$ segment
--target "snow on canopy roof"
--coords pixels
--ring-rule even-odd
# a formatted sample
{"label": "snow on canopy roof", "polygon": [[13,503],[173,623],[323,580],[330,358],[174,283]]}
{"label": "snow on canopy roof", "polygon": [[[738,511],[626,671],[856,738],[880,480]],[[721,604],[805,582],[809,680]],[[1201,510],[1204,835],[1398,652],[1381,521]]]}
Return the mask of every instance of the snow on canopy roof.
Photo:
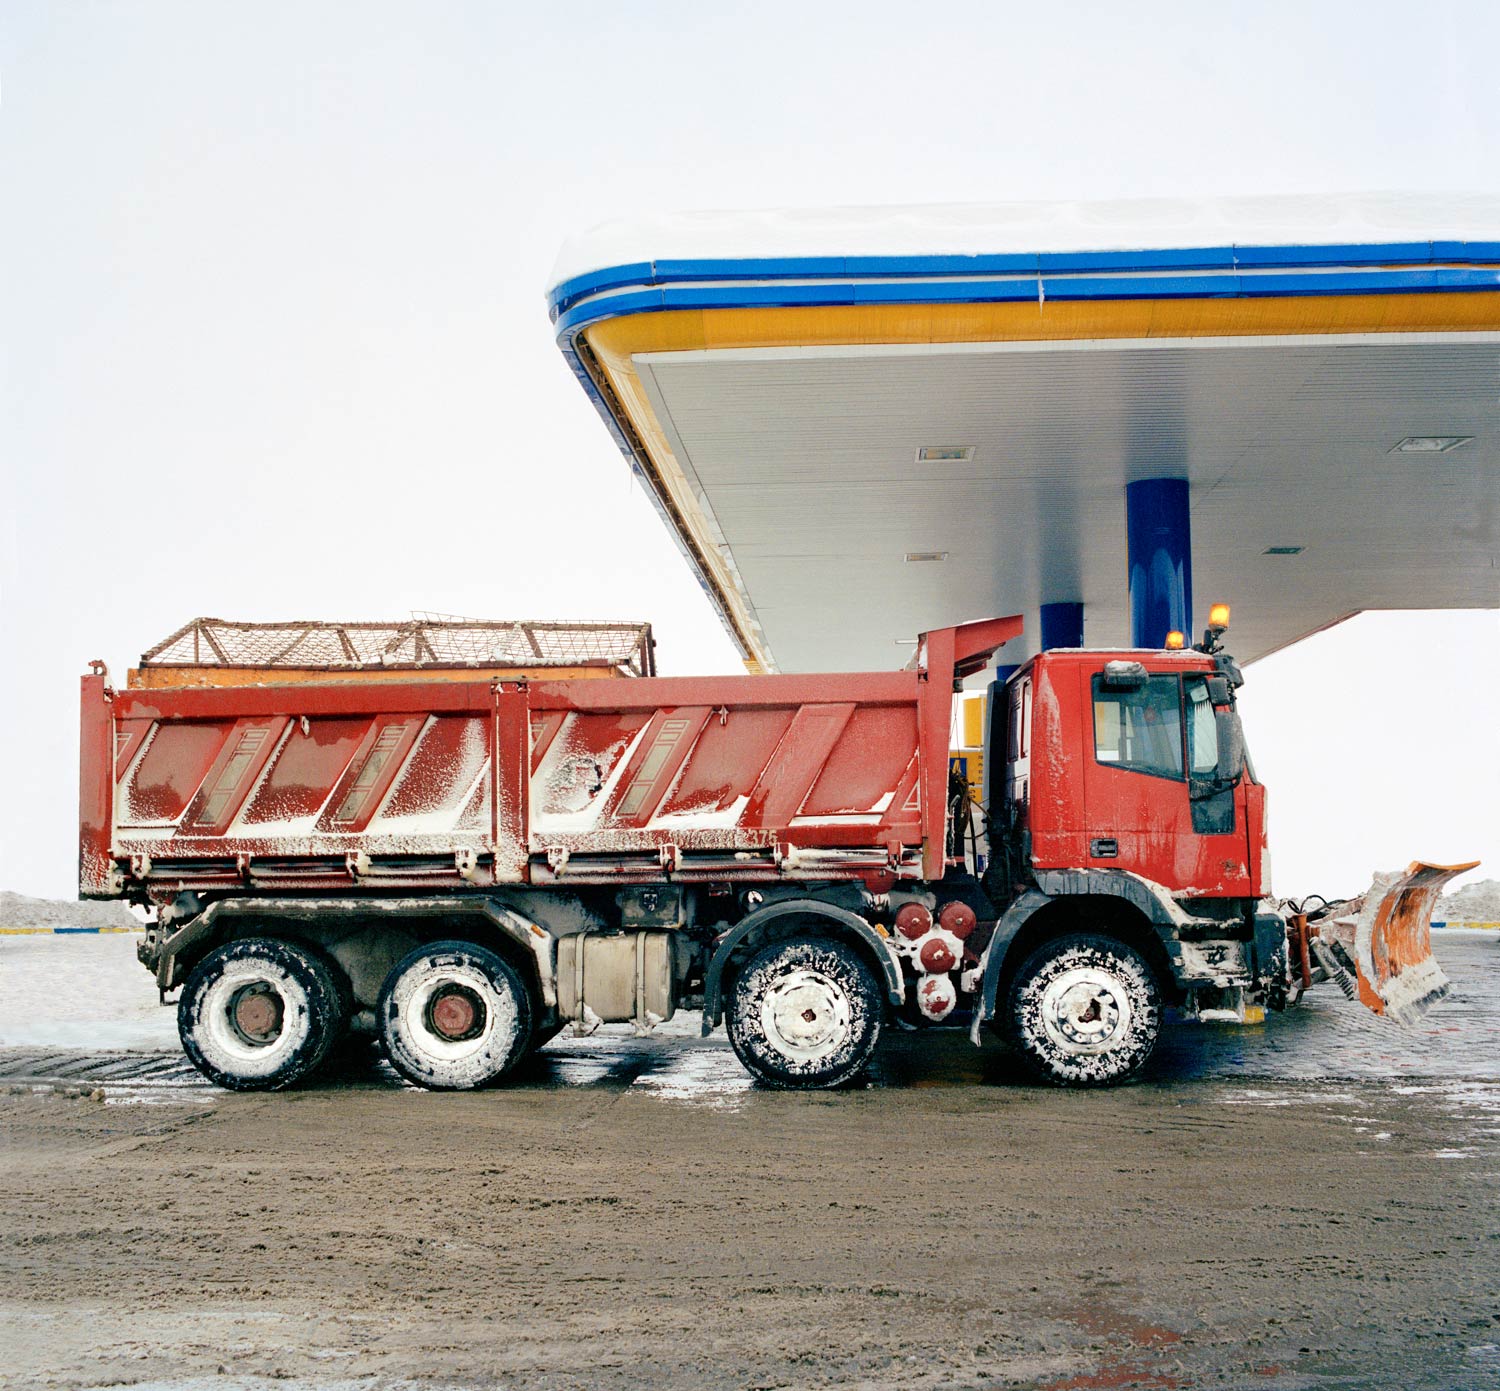
{"label": "snow on canopy roof", "polygon": [[1326,246],[1451,241],[1491,241],[1500,237],[1500,195],[1374,192],[1355,194],[974,204],[659,213],[645,218],[605,222],[565,242],[550,280],[555,289],[578,277],[606,269],[651,262],[822,257],[1036,254],[1245,246]]}

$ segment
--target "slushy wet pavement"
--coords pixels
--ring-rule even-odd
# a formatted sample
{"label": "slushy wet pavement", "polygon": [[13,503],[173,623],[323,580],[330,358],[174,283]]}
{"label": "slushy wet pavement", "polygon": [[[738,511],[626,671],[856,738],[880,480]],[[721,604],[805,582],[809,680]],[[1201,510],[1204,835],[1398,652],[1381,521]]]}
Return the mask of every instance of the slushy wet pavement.
{"label": "slushy wet pavement", "polygon": [[[1435,950],[1456,988],[1415,1031],[1384,1022],[1327,986],[1259,1026],[1173,1022],[1142,1079],[1109,1092],[1064,1092],[1028,1083],[1002,1047],[973,1048],[964,1030],[889,1031],[866,1080],[846,1090],[795,1095],[755,1085],[720,1032],[704,1040],[689,1013],[644,1040],[619,1027],[554,1040],[502,1087],[479,1093],[425,1093],[406,1087],[368,1044],[347,1049],[317,1082],[280,1095],[224,1093],[200,1078],[173,1045],[174,1023],[121,941],[0,943],[0,1130],[6,1134],[0,1339],[20,1350],[12,1386],[34,1386],[41,1368],[60,1386],[118,1386],[170,1368],[197,1391],[246,1391],[268,1375],[331,1391],[335,1364],[375,1385],[515,1386],[522,1391],[718,1385],[955,1387],[1218,1386],[1490,1391],[1500,1362],[1494,1302],[1500,1134],[1500,934],[1455,929],[1435,934]],[[53,977],[56,1029],[32,1006]]]}

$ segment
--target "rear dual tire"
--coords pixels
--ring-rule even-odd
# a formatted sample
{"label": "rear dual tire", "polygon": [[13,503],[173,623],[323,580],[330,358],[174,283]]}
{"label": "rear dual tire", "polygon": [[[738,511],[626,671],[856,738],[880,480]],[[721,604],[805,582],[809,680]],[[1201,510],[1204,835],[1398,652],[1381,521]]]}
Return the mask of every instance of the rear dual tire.
{"label": "rear dual tire", "polygon": [[[332,960],[310,945],[269,938],[246,938],[227,943],[208,953],[188,974],[178,1006],[179,1035],[188,1058],[207,1079],[230,1090],[282,1090],[315,1075],[346,1036],[352,1001],[348,983]],[[382,1050],[398,1073],[419,1087],[447,1090],[471,1089],[498,1081],[525,1055],[533,1038],[530,992],[517,971],[496,953],[469,943],[450,941],[420,946],[396,965],[382,987],[376,1013]]]}
{"label": "rear dual tire", "polygon": [[425,1089],[468,1090],[496,1083],[525,1056],[533,1036],[533,1012],[529,990],[518,972],[501,956],[483,947],[456,940],[419,946],[395,966],[383,985],[375,1013],[383,1047],[390,1064],[408,1081]]}
{"label": "rear dual tire", "polygon": [[314,948],[275,939],[249,938],[232,941],[209,952],[188,974],[178,1004],[178,1030],[184,1050],[193,1065],[213,1083],[230,1090],[279,1090],[295,1085],[319,1069],[343,1034],[347,1016],[347,988],[333,963]]}

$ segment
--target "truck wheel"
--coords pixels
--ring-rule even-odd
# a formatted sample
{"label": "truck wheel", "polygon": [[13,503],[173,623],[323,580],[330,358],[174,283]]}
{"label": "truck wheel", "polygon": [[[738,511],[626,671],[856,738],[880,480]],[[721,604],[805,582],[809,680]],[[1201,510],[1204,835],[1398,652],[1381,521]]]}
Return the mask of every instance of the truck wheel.
{"label": "truck wheel", "polygon": [[1011,988],[1004,1032],[1033,1075],[1056,1086],[1104,1087],[1124,1080],[1143,1067],[1158,1042],[1161,1020],[1160,993],[1152,968],[1136,949],[1103,935],[1076,934],[1043,943],[1022,965]]}
{"label": "truck wheel", "polygon": [[317,952],[301,945],[267,938],[249,938],[229,942],[206,955],[187,976],[178,1004],[178,1028],[184,1050],[195,1067],[217,1085],[234,1090],[274,1090],[289,1087],[319,1068],[344,1030],[343,996],[333,966]]}
{"label": "truck wheel", "polygon": [[764,1083],[783,1088],[829,1088],[849,1080],[866,1066],[878,1043],[883,1009],[882,995],[873,974],[859,954],[842,943],[830,939],[798,938],[769,944],[752,956],[735,982],[727,1012],[727,1031],[733,1048],[748,1071]]}
{"label": "truck wheel", "polygon": [[461,1090],[477,1088],[500,1079],[524,1054],[532,1034],[532,1009],[528,988],[516,970],[498,954],[471,943],[448,941],[418,947],[395,966],[382,987],[376,1014],[383,1046],[391,1065],[408,1081],[428,1089]]}

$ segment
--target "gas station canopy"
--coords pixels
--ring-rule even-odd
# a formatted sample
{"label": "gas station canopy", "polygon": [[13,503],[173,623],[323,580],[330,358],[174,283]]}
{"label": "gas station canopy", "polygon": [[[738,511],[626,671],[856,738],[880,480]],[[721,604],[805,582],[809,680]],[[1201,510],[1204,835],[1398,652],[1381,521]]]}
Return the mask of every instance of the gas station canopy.
{"label": "gas station canopy", "polygon": [[1234,651],[1249,661],[1365,608],[1491,607],[1500,600],[1500,197],[1377,196],[680,215],[600,228],[565,247],[549,293],[559,346],[657,504],[753,670],[899,667],[916,632],[995,613],[1027,614],[1026,652],[1040,643],[1039,612],[1054,625],[1047,645],[1160,643],[1151,615],[1188,629],[1213,600],[1234,604]]}

